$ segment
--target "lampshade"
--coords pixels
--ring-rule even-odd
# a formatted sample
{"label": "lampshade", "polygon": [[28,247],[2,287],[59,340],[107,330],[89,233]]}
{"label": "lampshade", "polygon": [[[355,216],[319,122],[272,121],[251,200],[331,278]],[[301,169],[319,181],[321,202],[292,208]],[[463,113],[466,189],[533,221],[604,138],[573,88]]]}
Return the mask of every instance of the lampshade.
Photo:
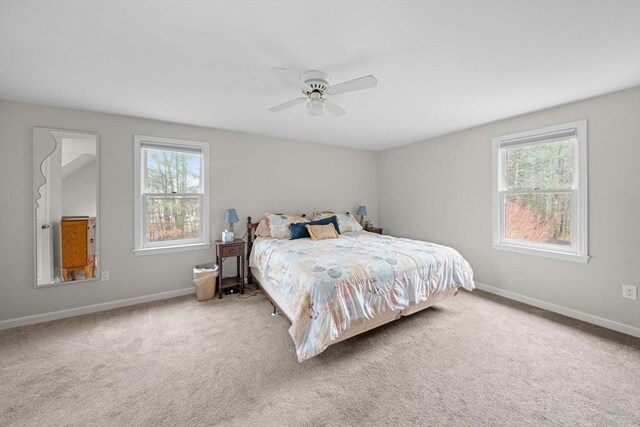
{"label": "lampshade", "polygon": [[230,223],[228,224],[234,223],[239,221],[239,218],[237,214],[235,209],[228,209],[225,211],[225,215],[224,219],[225,223]]}
{"label": "lampshade", "polygon": [[364,216],[368,215],[367,214],[366,206],[361,206],[363,205],[359,206],[359,207],[357,211],[357,215]]}

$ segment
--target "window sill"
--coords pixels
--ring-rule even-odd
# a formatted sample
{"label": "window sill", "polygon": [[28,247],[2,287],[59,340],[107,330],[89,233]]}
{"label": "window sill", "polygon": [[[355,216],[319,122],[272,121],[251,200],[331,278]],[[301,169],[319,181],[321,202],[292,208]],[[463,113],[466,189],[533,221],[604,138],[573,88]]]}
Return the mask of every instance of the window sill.
{"label": "window sill", "polygon": [[570,253],[541,249],[525,247],[500,243],[493,243],[492,245],[494,249],[526,254],[540,256],[581,263],[588,263],[590,257],[586,255],[581,255]]}
{"label": "window sill", "polygon": [[133,250],[133,253],[137,256],[157,254],[165,253],[169,253],[200,250],[208,249],[211,245],[211,243],[197,243],[195,244],[168,246],[138,249]]}

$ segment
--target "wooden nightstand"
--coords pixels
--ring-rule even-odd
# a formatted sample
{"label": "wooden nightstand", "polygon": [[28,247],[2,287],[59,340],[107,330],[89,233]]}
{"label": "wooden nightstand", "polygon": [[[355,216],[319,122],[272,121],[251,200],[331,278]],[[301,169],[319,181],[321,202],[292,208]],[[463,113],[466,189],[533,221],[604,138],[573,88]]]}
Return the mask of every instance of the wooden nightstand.
{"label": "wooden nightstand", "polygon": [[[216,240],[216,261],[219,269],[218,272],[218,297],[220,300],[223,296],[223,289],[240,286],[240,293],[244,295],[244,273],[245,265],[244,261],[245,257],[245,241],[241,239],[235,239],[233,242],[225,243],[220,240]],[[226,258],[230,258],[235,256],[237,259],[237,275],[234,277],[229,277],[225,278],[223,275],[223,262]]]}
{"label": "wooden nightstand", "polygon": [[370,228],[366,230],[364,230],[372,233],[376,233],[382,235],[383,231],[383,228],[381,227],[372,227]]}

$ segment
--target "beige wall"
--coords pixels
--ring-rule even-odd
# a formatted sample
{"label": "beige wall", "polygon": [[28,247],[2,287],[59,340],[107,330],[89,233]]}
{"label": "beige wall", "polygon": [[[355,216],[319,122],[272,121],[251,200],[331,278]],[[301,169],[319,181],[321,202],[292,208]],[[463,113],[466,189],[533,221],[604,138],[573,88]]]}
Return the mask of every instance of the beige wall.
{"label": "beige wall", "polygon": [[[477,282],[634,328],[640,328],[640,301],[621,299],[621,283],[640,286],[640,87],[526,115],[378,153],[133,118],[4,101],[0,101],[0,321],[181,289],[191,286],[191,266],[212,259],[211,250],[143,256],[133,256],[133,134],[138,134],[206,141],[211,143],[211,236],[215,240],[224,226],[222,219],[225,208],[235,207],[241,217],[262,215],[263,211],[310,212],[314,209],[353,210],[359,204],[367,204],[370,219],[386,228],[384,232],[442,243],[456,248],[471,262]],[[494,250],[491,246],[491,137],[582,119],[588,119],[589,147],[589,264],[583,264]],[[111,280],[35,289],[33,283],[31,140],[33,126],[100,132],[102,268],[110,271]],[[244,232],[243,222],[236,229]]]}
{"label": "beige wall", "polygon": [[[640,328],[640,302],[621,298],[621,283],[640,286],[640,87],[619,92],[482,126],[456,133],[381,152],[379,160],[379,221],[390,234],[437,242],[457,248],[470,261],[475,273],[475,280],[500,289],[635,328]],[[491,137],[550,126],[582,119],[588,120],[589,240],[590,263],[584,264],[495,250],[491,247],[492,231],[491,210],[492,188]]]}
{"label": "beige wall", "polygon": [[[192,286],[192,265],[213,260],[213,250],[139,256],[133,256],[133,135],[139,134],[210,142],[211,170],[211,237],[218,240],[223,227],[223,210],[234,207],[243,221],[248,215],[259,217],[266,211],[311,213],[314,208],[339,211],[354,210],[359,203],[367,205],[370,218],[377,221],[377,153],[326,145],[312,144],[135,118],[19,103],[0,100],[0,320],[4,320],[176,290]],[[103,270],[110,270],[110,281],[81,283],[34,289],[33,264],[33,216],[31,154],[33,126],[96,132],[100,134],[100,209],[99,219],[101,230],[100,254]],[[245,233],[245,223],[236,224],[236,232]]]}

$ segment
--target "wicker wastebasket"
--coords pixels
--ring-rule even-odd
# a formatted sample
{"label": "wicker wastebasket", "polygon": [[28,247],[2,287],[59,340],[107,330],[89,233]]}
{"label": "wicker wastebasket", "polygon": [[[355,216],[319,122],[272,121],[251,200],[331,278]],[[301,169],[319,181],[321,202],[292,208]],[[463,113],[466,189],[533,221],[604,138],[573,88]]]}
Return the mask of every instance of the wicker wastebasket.
{"label": "wicker wastebasket", "polygon": [[217,276],[218,276],[218,266],[213,263],[196,265],[193,270],[193,281],[195,286],[197,287],[196,292],[197,301],[202,301],[212,299],[215,293]]}

